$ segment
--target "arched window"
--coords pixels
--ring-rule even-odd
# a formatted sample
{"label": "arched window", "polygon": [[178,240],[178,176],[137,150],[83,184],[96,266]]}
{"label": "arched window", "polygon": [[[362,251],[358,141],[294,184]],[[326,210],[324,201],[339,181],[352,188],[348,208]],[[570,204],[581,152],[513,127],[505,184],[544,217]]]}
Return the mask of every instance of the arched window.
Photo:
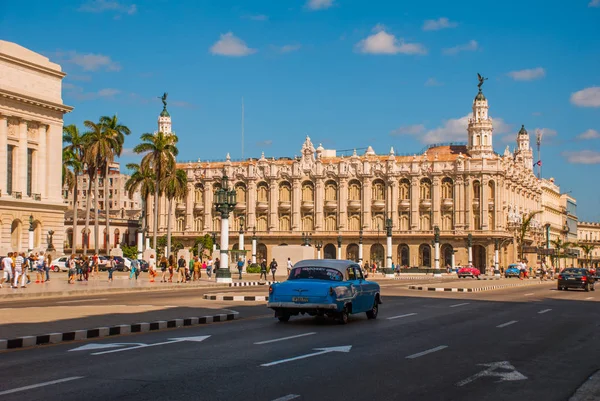
{"label": "arched window", "polygon": [[372,191],[372,199],[375,200],[385,200],[385,185],[383,181],[379,180],[375,180],[373,184]]}
{"label": "arched window", "polygon": [[279,217],[279,230],[282,231],[290,231],[291,227],[290,222],[290,216],[288,215],[283,215]]}
{"label": "arched window", "polygon": [[337,185],[338,184],[333,181],[327,181],[325,185],[325,200],[328,201],[333,201],[337,200]]}
{"label": "arched window", "polygon": [[419,266],[422,267],[431,267],[431,249],[430,245],[426,244],[421,244],[419,248]]}
{"label": "arched window", "polygon": [[268,261],[267,256],[267,248],[265,244],[264,243],[261,243],[257,244],[257,262],[259,263],[263,261]]}
{"label": "arched window", "polygon": [[431,199],[431,181],[427,178],[423,178],[420,183],[420,198],[423,199]]}
{"label": "arched window", "polygon": [[360,182],[356,180],[352,180],[349,184],[348,195],[349,200],[352,201],[360,201],[361,199],[361,186]]}
{"label": "arched window", "polygon": [[72,249],[73,247],[73,232],[72,228],[70,228],[66,230],[66,248]]}
{"label": "arched window", "polygon": [[399,265],[409,267],[410,265],[410,252],[409,248],[407,244],[399,244],[398,247],[398,257]]}
{"label": "arched window", "polygon": [[246,187],[244,183],[237,183],[235,186],[236,195],[236,199],[238,203],[246,203]]}
{"label": "arched window", "polygon": [[203,201],[203,187],[200,185],[196,185],[194,189],[194,202],[197,203],[202,203]]}
{"label": "arched window", "polygon": [[176,222],[176,231],[181,232],[185,231],[185,218],[182,216],[178,216]]}
{"label": "arched window", "polygon": [[289,183],[287,182],[282,182],[279,187],[279,201],[286,202],[291,202],[291,187]]}
{"label": "arched window", "polygon": [[354,214],[349,215],[348,220],[348,230],[353,231],[359,231],[361,226],[360,221],[360,214],[356,213]]}
{"label": "arched window", "polygon": [[263,215],[257,217],[257,231],[267,231],[268,229],[268,225],[267,216]]}
{"label": "arched window", "polygon": [[420,217],[420,229],[426,231],[431,230],[431,222],[429,213],[422,213]]}
{"label": "arched window", "polygon": [[337,249],[335,245],[331,243],[325,245],[323,249],[324,255],[324,259],[336,259],[337,253]]}
{"label": "arched window", "polygon": [[383,214],[379,213],[380,214],[374,214],[372,218],[372,224],[373,222],[372,229],[375,230],[381,230],[379,231],[385,230],[384,222],[384,218]]}
{"label": "arched window", "polygon": [[409,216],[408,212],[402,212],[399,217],[399,229],[402,231],[408,231],[410,228],[410,223]]}
{"label": "arched window", "polygon": [[221,218],[218,216],[213,216],[213,218],[212,223],[213,221],[212,227],[213,225],[212,230],[216,232],[220,232],[221,228]]}
{"label": "arched window", "polygon": [[309,232],[314,230],[313,218],[312,215],[304,215],[302,218],[302,229],[303,231],[307,231]]}
{"label": "arched window", "polygon": [[445,199],[453,199],[453,182],[451,178],[445,177],[442,181],[442,198]]}
{"label": "arched window", "polygon": [[331,213],[326,216],[325,221],[325,230],[328,231],[336,231],[338,227],[337,222],[337,217],[335,213]]}
{"label": "arched window", "polygon": [[369,258],[371,265],[373,262],[377,263],[378,268],[379,267],[383,267],[384,257],[384,248],[382,244],[378,243],[371,245],[370,254],[370,260]]}
{"label": "arched window", "polygon": [[480,199],[481,191],[481,185],[479,181],[474,181],[473,184],[473,198],[478,200]]}
{"label": "arched window", "polygon": [[474,229],[477,230],[481,230],[481,219],[479,215],[480,214],[475,214],[473,218],[474,224]]}
{"label": "arched window", "polygon": [[199,232],[203,231],[203,215],[199,214],[194,216],[194,230],[195,232]]}
{"label": "arched window", "polygon": [[114,230],[114,241],[113,243],[115,246],[120,243],[120,232],[118,228]]}
{"label": "arched window", "polygon": [[447,212],[449,213],[444,213],[442,217],[442,230],[444,231],[448,231],[453,229],[453,216],[451,212]]}
{"label": "arched window", "polygon": [[21,241],[22,224],[20,220],[14,220],[11,225],[11,246],[13,251],[20,251]]}
{"label": "arched window", "polygon": [[453,247],[449,244],[443,244],[441,247],[441,251],[442,259],[441,263],[442,263],[444,267],[447,266],[452,266],[452,261]]}
{"label": "arched window", "polygon": [[488,201],[491,202],[495,202],[495,182],[493,181],[489,181],[488,184],[488,194],[489,198]]}
{"label": "arched window", "polygon": [[347,260],[351,260],[357,262],[359,261],[359,249],[358,245],[353,243],[348,245],[346,251],[346,258]]}
{"label": "arched window", "polygon": [[302,186],[302,201],[308,201],[313,202],[314,200],[314,187],[312,183],[310,182],[304,182]]}
{"label": "arched window", "polygon": [[82,239],[82,247],[89,248],[90,238],[90,229],[87,230],[87,232],[84,228],[81,233]]}
{"label": "arched window", "polygon": [[410,181],[407,179],[403,179],[400,181],[399,190],[399,199],[402,200],[409,200],[410,198]]}
{"label": "arched window", "polygon": [[269,192],[267,183],[263,182],[262,182],[258,184],[257,189],[257,201],[260,202],[268,202],[268,192]]}

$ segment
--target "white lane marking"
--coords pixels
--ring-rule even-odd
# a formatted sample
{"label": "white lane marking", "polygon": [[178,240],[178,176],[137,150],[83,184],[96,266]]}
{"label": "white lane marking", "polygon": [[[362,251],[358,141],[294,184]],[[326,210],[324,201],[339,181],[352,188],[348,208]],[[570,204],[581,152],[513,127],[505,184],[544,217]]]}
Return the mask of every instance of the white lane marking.
{"label": "white lane marking", "polygon": [[69,377],[61,379],[36,384],[22,387],[4,391],[0,392],[0,396],[19,392],[37,388],[52,385],[70,381],[76,380],[84,378],[83,376],[75,376],[73,377]]}
{"label": "white lane marking", "polygon": [[269,340],[253,343],[256,345],[260,345],[277,342],[301,337],[308,336],[316,334],[316,332],[310,332],[308,333],[307,333],[291,336],[280,338]]}
{"label": "white lane marking", "polygon": [[275,401],[289,401],[297,398],[301,396],[300,395],[292,394],[288,394],[288,395],[272,400]]}
{"label": "white lane marking", "polygon": [[548,312],[552,310],[553,309],[545,309],[540,311],[539,310],[538,314],[543,314]]}
{"label": "white lane marking", "polygon": [[502,328],[516,323],[519,321],[514,320],[512,321],[511,321],[501,324],[495,327],[499,328]]}
{"label": "white lane marking", "polygon": [[594,298],[595,297],[589,297],[585,298],[585,300],[590,300]]}
{"label": "white lane marking", "polygon": [[428,354],[442,350],[448,347],[449,346],[443,345],[427,350],[417,353],[404,357],[407,359],[414,359]]}
{"label": "white lane marking", "polygon": [[466,305],[468,305],[471,303],[459,303],[461,304],[456,304],[449,306],[451,308],[458,307]]}
{"label": "white lane marking", "polygon": [[[497,377],[501,378],[496,382],[509,381],[525,380],[528,378],[516,370],[516,368],[507,361],[499,361],[501,362],[496,362],[484,364],[478,364],[488,368],[455,384],[457,386],[463,386],[481,377]],[[502,369],[502,371],[497,371],[498,369]]]}
{"label": "white lane marking", "polygon": [[171,344],[183,342],[187,341],[196,342],[201,342],[205,340],[211,336],[209,335],[205,336],[183,337],[177,338],[173,338],[169,339],[170,341],[163,342],[150,344],[142,344],[137,346],[112,350],[93,353],[90,355],[100,355],[119,352],[128,351],[141,348],[153,347],[155,346]]}
{"label": "white lane marking", "polygon": [[56,304],[63,304],[76,303],[80,303],[92,301],[100,301],[107,300],[107,298],[92,298],[90,299],[84,299],[78,300],[64,301],[56,302]]}
{"label": "white lane marking", "polygon": [[398,316],[389,317],[386,319],[391,320],[401,318],[417,315],[417,313],[407,313],[409,314],[398,315]]}
{"label": "white lane marking", "polygon": [[535,294],[533,293],[526,293],[528,294],[524,294],[524,296],[530,296]]}
{"label": "white lane marking", "polygon": [[342,346],[323,348],[317,348],[313,349],[318,352],[316,352],[303,355],[286,359],[281,360],[263,364],[259,366],[266,367],[272,366],[280,364],[293,361],[312,357],[333,352],[349,353],[352,347],[351,344],[347,346]]}

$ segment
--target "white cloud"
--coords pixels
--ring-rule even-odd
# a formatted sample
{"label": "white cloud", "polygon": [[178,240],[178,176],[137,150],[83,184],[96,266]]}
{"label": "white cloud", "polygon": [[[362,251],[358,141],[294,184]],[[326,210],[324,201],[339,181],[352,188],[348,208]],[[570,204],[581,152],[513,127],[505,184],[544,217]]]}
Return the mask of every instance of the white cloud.
{"label": "white cloud", "polygon": [[425,31],[430,31],[439,30],[447,28],[453,28],[458,26],[458,23],[451,21],[447,17],[442,17],[436,20],[425,20],[422,29]]}
{"label": "white cloud", "polygon": [[107,11],[111,11],[120,14],[125,14],[132,15],[137,12],[137,6],[134,4],[129,5],[121,3],[117,1],[103,0],[92,0],[85,3],[80,6],[79,11],[95,13],[99,13]]}
{"label": "white cloud", "polygon": [[536,67],[538,68],[520,70],[514,71],[509,72],[507,75],[517,81],[529,81],[542,78],[544,77],[546,73],[544,68],[540,67]]}
{"label": "white cloud", "polygon": [[597,8],[600,7],[600,0],[591,0],[589,4],[588,3],[588,7],[593,7]]}
{"label": "white cloud", "polygon": [[132,150],[134,149],[132,148],[122,148],[121,155],[121,157],[127,157],[140,156]]}
{"label": "white cloud", "polygon": [[425,130],[425,126],[422,124],[413,124],[415,125],[403,126],[398,128],[390,132],[390,136],[413,135],[417,135],[423,133]]}
{"label": "white cloud", "polygon": [[439,82],[434,78],[429,78],[425,83],[424,85],[430,87],[438,86],[442,86],[444,84],[440,82]]}
{"label": "white cloud", "polygon": [[256,49],[249,48],[244,41],[236,37],[232,32],[230,32],[221,35],[219,40],[210,48],[210,53],[218,55],[236,57],[247,56],[256,53]]}
{"label": "white cloud", "polygon": [[454,55],[464,51],[475,51],[480,49],[479,46],[478,42],[474,40],[470,40],[468,43],[448,48],[443,49],[443,54],[448,55]]}
{"label": "white cloud", "polygon": [[576,92],[572,94],[570,99],[571,103],[581,107],[600,107],[600,87],[590,87]]}
{"label": "white cloud", "polygon": [[256,143],[257,146],[260,147],[270,147],[272,145],[273,141],[271,140],[264,140]]}
{"label": "white cloud", "polygon": [[276,47],[277,51],[278,51],[281,53],[290,53],[296,51],[298,51],[301,47],[301,45],[299,44],[288,44],[280,47]]}
{"label": "white cloud", "polygon": [[548,128],[535,128],[533,132],[536,135],[532,135],[532,137],[537,135],[538,129],[540,133],[541,131],[542,137],[542,138],[553,137],[557,136],[557,134],[558,134],[556,130]]}
{"label": "white cloud", "polygon": [[581,151],[568,151],[562,152],[563,157],[565,157],[569,163],[578,164],[600,164],[600,152],[596,151],[588,150],[583,150]]}
{"label": "white cloud", "polygon": [[369,54],[385,54],[389,55],[400,54],[426,54],[427,52],[426,48],[422,45],[418,43],[406,43],[402,38],[398,39],[393,35],[386,32],[382,25],[378,25],[373,29],[377,32],[363,40],[362,40],[355,45],[356,50],[362,53]]}
{"label": "white cloud", "polygon": [[55,58],[59,64],[67,63],[74,64],[80,67],[85,71],[96,71],[100,70],[109,71],[119,71],[121,68],[120,64],[114,61],[108,56],[100,54],[86,53],[79,53],[75,51],[57,51],[48,55],[52,58]]}
{"label": "white cloud", "polygon": [[248,15],[242,16],[243,19],[247,19],[255,21],[266,21],[270,18],[266,15],[262,14],[257,14],[253,15]]}
{"label": "white cloud", "polygon": [[97,94],[100,97],[112,97],[117,94],[121,92],[120,90],[112,88],[106,88],[98,91]]}
{"label": "white cloud", "polygon": [[79,101],[93,100],[101,98],[108,99],[113,99],[115,95],[116,95],[122,92],[118,89],[110,88],[104,88],[99,90],[95,92],[86,92],[82,87],[72,84],[68,83],[64,83],[62,86],[65,91],[66,96],[71,97]]}
{"label": "white cloud", "polygon": [[[436,128],[428,131],[420,138],[421,142],[426,143],[452,142],[461,141],[463,142],[467,140],[467,132],[468,120],[472,117],[471,113],[463,117],[455,119],[451,119],[444,121],[442,126]],[[510,131],[510,125],[506,124],[502,118],[494,118],[493,121],[494,134],[502,134]]]}
{"label": "white cloud", "polygon": [[589,129],[577,136],[578,139],[585,140],[596,139],[600,139],[600,132],[597,131],[593,129]]}
{"label": "white cloud", "polygon": [[306,4],[306,7],[311,10],[320,10],[329,8],[333,6],[334,2],[333,0],[308,0]]}

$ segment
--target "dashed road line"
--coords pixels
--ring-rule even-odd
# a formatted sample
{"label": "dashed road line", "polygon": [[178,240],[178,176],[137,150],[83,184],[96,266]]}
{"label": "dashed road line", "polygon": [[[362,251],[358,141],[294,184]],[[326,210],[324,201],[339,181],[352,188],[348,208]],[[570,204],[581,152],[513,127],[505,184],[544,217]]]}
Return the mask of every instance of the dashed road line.
{"label": "dashed road line", "polygon": [[75,376],[73,377],[69,377],[61,379],[45,382],[27,386],[17,388],[0,392],[0,396],[15,393],[33,389],[47,386],[61,383],[81,379],[85,377],[81,376]]}
{"label": "dashed road line", "polygon": [[61,304],[80,303],[87,303],[91,301],[103,301],[109,299],[107,298],[92,298],[90,299],[82,299],[78,300],[64,301],[56,302],[56,304]]}
{"label": "dashed road line", "polygon": [[511,321],[501,324],[495,327],[499,328],[503,328],[509,326],[518,322],[519,321],[514,320],[512,321]]}
{"label": "dashed road line", "polygon": [[442,345],[437,347],[407,356],[404,358],[409,359],[413,359],[418,358],[425,355],[432,353],[448,348],[448,346],[444,345]]}
{"label": "dashed road line", "polygon": [[274,401],[288,401],[296,399],[300,397],[300,395],[292,394],[288,394],[288,395],[281,397],[278,398],[273,400]]}
{"label": "dashed road line", "polygon": [[391,320],[401,318],[417,315],[417,313],[407,313],[409,314],[397,315],[399,316],[388,317],[387,320]]}
{"label": "dashed road line", "polygon": [[280,338],[269,340],[253,343],[256,345],[261,345],[271,343],[292,339],[313,335],[317,333],[315,332],[310,332],[308,333],[307,333],[291,336]]}
{"label": "dashed road line", "polygon": [[551,311],[553,309],[546,309],[539,311],[538,314],[543,314]]}
{"label": "dashed road line", "polygon": [[451,308],[463,306],[471,304],[469,303],[460,303],[458,304],[450,305],[449,307]]}

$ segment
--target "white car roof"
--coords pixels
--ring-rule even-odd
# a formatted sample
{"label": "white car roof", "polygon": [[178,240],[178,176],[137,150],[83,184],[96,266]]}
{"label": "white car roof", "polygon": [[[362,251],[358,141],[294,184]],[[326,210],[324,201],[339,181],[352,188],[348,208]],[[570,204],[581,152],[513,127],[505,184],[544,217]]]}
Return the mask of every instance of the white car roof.
{"label": "white car roof", "polygon": [[331,268],[339,271],[344,273],[349,266],[354,266],[359,264],[353,261],[347,260],[325,259],[308,259],[297,262],[293,266],[294,268],[301,267],[322,267]]}

